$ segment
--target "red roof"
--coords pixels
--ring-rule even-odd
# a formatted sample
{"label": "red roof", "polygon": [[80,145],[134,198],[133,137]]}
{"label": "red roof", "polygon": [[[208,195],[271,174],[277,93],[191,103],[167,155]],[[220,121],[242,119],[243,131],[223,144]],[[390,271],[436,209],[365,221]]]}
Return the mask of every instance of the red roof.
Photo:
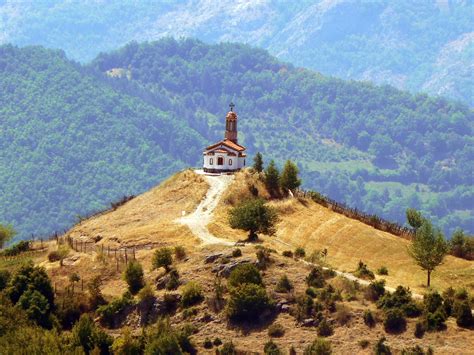
{"label": "red roof", "polygon": [[210,150],[221,145],[226,146],[236,151],[241,152],[246,150],[246,148],[242,146],[227,139],[226,139],[207,147],[206,150]]}

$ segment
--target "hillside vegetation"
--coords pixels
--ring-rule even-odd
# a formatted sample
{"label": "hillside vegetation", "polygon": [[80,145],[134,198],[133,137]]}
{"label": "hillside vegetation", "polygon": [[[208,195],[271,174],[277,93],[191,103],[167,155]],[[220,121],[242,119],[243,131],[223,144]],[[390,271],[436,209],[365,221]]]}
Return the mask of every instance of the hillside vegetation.
{"label": "hillside vegetation", "polygon": [[269,0],[257,1],[239,1],[222,0],[217,3],[202,0],[198,1],[132,2],[128,1],[100,2],[72,2],[59,0],[48,2],[7,2],[0,4],[0,14],[3,20],[0,24],[0,43],[39,44],[52,48],[62,48],[74,59],[84,61],[92,60],[99,52],[110,51],[131,41],[156,40],[164,36],[195,37],[209,42],[234,41],[247,43],[265,48],[281,59],[331,75],[346,79],[369,80],[378,83],[388,83],[399,88],[448,96],[473,105],[472,55],[473,51],[472,2],[463,0],[445,1],[324,1],[320,0],[287,2]]}
{"label": "hillside vegetation", "polygon": [[17,48],[9,45],[1,47],[0,66],[1,80],[0,102],[2,163],[0,173],[1,223],[12,223],[19,233],[18,238],[48,234],[74,223],[75,215],[84,215],[102,208],[112,201],[144,191],[172,172],[186,166],[200,166],[202,147],[222,137],[227,106],[233,99],[239,115],[240,142],[247,146],[250,156],[258,150],[281,164],[286,156],[298,162],[306,188],[311,188],[349,205],[403,223],[406,206],[420,209],[448,234],[458,227],[472,234],[472,182],[473,160],[472,139],[473,112],[465,106],[440,98],[409,94],[392,88],[334,79],[278,61],[265,51],[238,44],[207,45],[196,40],[165,39],[154,43],[133,43],[115,52],[99,55],[89,66],[82,66],[67,59],[63,53],[37,47]]}

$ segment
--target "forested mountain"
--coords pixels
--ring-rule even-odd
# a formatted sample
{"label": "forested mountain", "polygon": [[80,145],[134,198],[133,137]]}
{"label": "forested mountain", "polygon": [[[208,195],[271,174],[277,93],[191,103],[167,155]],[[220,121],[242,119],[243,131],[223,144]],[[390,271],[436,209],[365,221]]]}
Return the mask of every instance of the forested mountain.
{"label": "forested mountain", "polygon": [[14,224],[23,236],[50,232],[72,222],[75,215],[92,211],[123,195],[141,192],[171,172],[187,165],[200,165],[202,146],[222,137],[228,102],[234,100],[239,117],[240,140],[253,155],[257,150],[263,152],[266,163],[273,157],[280,165],[287,157],[296,161],[301,169],[305,187],[315,189],[335,199],[394,220],[403,221],[406,207],[420,208],[448,233],[458,226],[474,233],[472,201],[473,196],[472,177],[474,155],[472,131],[473,127],[473,112],[465,106],[445,99],[411,94],[386,86],[377,87],[367,83],[351,82],[325,77],[317,73],[280,62],[265,51],[236,43],[208,45],[196,40],[177,41],[169,38],[152,43],[132,43],[117,51],[99,55],[90,65],[82,66],[66,59],[63,53],[35,47],[20,49],[10,46],[1,46],[0,57],[0,135],[1,154],[0,175],[1,220]]}
{"label": "forested mountain", "polygon": [[369,80],[378,83],[388,83],[399,88],[452,97],[473,105],[473,67],[474,31],[472,23],[472,1],[461,0],[437,1],[390,0],[373,1],[351,0],[260,1],[202,0],[134,1],[69,1],[61,0],[26,2],[0,0],[0,43],[35,44],[64,49],[72,58],[86,62],[95,57],[99,52],[112,50],[133,40],[153,40],[165,36],[197,37],[208,42],[232,41],[243,42],[265,48],[280,59],[330,75],[346,79]]}

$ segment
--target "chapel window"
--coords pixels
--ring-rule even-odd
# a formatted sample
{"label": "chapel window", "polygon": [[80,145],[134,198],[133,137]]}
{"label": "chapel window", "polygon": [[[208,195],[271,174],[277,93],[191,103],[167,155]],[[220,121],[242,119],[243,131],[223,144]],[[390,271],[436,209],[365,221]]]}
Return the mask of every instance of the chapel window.
{"label": "chapel window", "polygon": [[209,163],[211,165],[213,165],[213,158],[210,158]]}

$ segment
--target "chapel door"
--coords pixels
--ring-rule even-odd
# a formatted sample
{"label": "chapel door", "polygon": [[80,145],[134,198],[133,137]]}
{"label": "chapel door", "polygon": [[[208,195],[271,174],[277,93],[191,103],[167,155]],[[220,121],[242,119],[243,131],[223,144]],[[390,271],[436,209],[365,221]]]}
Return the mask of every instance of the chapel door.
{"label": "chapel door", "polygon": [[223,165],[224,161],[225,160],[221,157],[218,157],[217,164],[219,165]]}

